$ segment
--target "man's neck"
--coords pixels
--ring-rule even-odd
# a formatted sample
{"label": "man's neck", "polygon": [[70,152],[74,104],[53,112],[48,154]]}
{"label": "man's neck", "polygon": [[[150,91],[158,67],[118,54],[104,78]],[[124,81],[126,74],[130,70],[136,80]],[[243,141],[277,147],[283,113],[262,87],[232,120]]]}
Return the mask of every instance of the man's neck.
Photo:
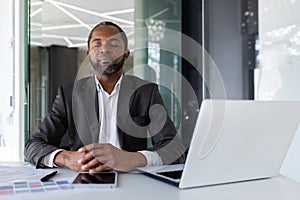
{"label": "man's neck", "polygon": [[101,84],[103,89],[109,94],[111,94],[116,84],[120,78],[122,76],[123,72],[124,71],[120,70],[114,74],[108,75],[101,75],[97,74],[97,78]]}

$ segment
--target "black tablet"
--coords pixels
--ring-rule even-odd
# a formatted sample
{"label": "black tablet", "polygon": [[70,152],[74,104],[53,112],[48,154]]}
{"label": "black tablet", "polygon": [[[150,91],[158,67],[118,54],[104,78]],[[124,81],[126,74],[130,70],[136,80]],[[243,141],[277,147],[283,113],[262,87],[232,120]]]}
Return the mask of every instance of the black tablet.
{"label": "black tablet", "polygon": [[79,173],[74,180],[72,184],[73,184],[74,187],[111,187],[109,188],[116,187],[117,185],[117,172],[111,171],[109,172],[105,172],[91,173],[85,172],[87,173]]}

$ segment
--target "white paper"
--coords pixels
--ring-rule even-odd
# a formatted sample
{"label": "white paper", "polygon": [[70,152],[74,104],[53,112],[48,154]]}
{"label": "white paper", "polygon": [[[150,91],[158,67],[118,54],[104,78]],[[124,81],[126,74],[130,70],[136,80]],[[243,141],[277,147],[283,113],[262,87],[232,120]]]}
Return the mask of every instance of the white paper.
{"label": "white paper", "polygon": [[33,180],[38,180],[45,175],[54,170],[52,169],[36,169],[34,168],[36,167],[29,163],[21,164],[16,163],[15,165],[12,165],[12,163],[9,163],[9,165],[6,165],[6,163],[0,162],[0,184],[6,183],[12,181],[22,181],[30,179]]}

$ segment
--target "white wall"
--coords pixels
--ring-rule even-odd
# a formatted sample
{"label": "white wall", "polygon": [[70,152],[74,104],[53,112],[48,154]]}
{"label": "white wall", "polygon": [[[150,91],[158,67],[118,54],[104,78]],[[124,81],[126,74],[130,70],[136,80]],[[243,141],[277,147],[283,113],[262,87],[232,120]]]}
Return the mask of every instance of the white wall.
{"label": "white wall", "polygon": [[[259,0],[259,34],[260,44],[259,69],[256,69],[255,74],[255,98],[258,100],[300,100],[300,11],[300,1],[296,0]],[[294,179],[300,181],[300,130],[299,128],[290,148],[287,156],[281,170],[281,173]]]}
{"label": "white wall", "polygon": [[24,104],[24,28],[24,23],[20,20],[24,12],[24,1],[20,0],[7,0],[1,2],[0,11],[0,31],[1,61],[0,86],[0,136],[1,134],[0,143],[0,161],[18,161],[23,160],[24,132],[24,114],[23,110]]}

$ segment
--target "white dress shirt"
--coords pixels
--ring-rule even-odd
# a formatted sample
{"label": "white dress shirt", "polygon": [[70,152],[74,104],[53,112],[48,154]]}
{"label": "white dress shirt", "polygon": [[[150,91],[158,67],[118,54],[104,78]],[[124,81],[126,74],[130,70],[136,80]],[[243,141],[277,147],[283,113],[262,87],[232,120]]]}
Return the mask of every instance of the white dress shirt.
{"label": "white dress shirt", "polygon": [[[122,75],[116,84],[111,94],[107,93],[103,88],[95,75],[95,81],[97,90],[99,106],[99,118],[100,124],[99,143],[109,143],[116,147],[120,149],[120,143],[117,130],[117,122],[116,122],[118,98],[121,82],[123,75]],[[147,166],[158,166],[163,164],[161,157],[159,156],[157,152],[149,151],[146,150],[142,151],[138,151],[146,157],[147,162]],[[49,167],[55,167],[54,161],[54,156],[63,149],[59,149],[45,156],[43,160],[43,164]]]}
{"label": "white dress shirt", "polygon": [[100,124],[99,143],[109,143],[120,149],[120,145],[118,136],[117,131],[117,123],[116,121],[118,97],[119,95],[120,83],[122,79],[123,75],[118,81],[115,86],[111,94],[107,93],[103,88],[96,77],[95,78],[97,90],[99,106],[99,118]]}

